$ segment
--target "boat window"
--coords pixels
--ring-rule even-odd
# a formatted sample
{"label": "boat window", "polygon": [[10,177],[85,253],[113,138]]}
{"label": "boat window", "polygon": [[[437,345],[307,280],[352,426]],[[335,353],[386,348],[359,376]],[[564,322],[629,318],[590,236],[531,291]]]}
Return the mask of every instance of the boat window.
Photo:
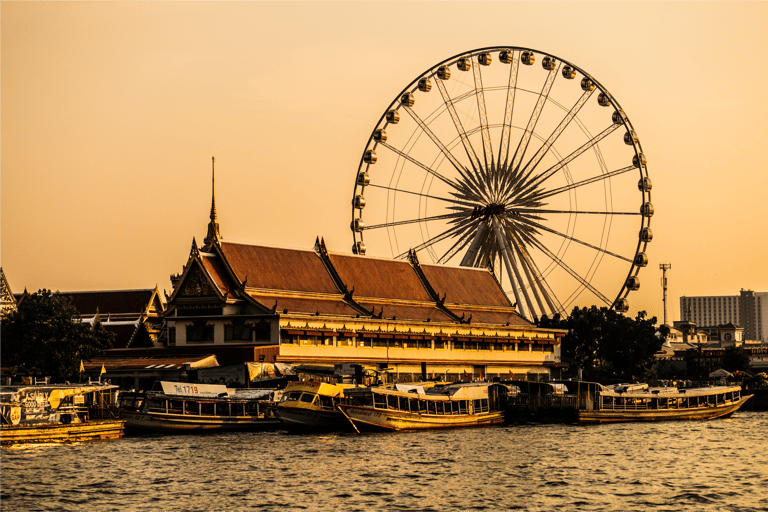
{"label": "boat window", "polygon": [[332,397],[323,395],[318,395],[321,408],[333,410],[335,407],[334,401]]}
{"label": "boat window", "polygon": [[245,404],[246,415],[251,416],[258,416],[259,414],[259,406],[258,402],[249,402]]}
{"label": "boat window", "polygon": [[168,413],[181,414],[183,410],[183,401],[181,400],[169,400],[169,401]]}
{"label": "boat window", "polygon": [[219,416],[229,416],[229,405],[226,403],[219,403],[217,404],[216,405],[216,415]]}
{"label": "boat window", "polygon": [[312,403],[317,395],[313,393],[303,393],[300,399],[300,401],[308,403]]}
{"label": "boat window", "polygon": [[211,416],[215,415],[215,404],[211,403],[201,403],[200,406],[200,414],[202,415],[206,415]]}
{"label": "boat window", "polygon": [[291,401],[296,401],[300,399],[302,392],[293,391],[283,395],[283,396],[281,400],[282,402]]}
{"label": "boat window", "polygon": [[148,409],[154,411],[158,411],[165,412],[165,400],[161,400],[153,399],[148,401]]}

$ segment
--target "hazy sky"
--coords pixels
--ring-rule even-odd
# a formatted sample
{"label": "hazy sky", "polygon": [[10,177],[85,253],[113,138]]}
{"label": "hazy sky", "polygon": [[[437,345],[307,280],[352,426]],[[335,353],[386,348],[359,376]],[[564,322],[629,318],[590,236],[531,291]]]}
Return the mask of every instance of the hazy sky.
{"label": "hazy sky", "polygon": [[[322,235],[331,251],[350,252],[350,203],[360,156],[379,117],[400,90],[429,67],[453,55],[484,46],[509,45],[539,49],[580,65],[607,87],[620,102],[641,138],[653,184],[653,240],[648,248],[649,266],[641,273],[642,289],[630,295],[631,313],[641,309],[662,317],[659,262],[669,262],[670,319],[679,319],[679,295],[738,294],[741,287],[768,292],[768,166],[765,161],[768,128],[767,2],[352,2],[135,3],[104,2],[1,2],[1,263],[14,292],[44,288],[63,291],[155,287],[170,290],[169,274],[182,271],[193,236],[204,238],[209,215],[211,156],[216,156],[216,199],[222,235],[227,240],[308,249]],[[389,252],[371,246],[369,254],[388,256]]]}

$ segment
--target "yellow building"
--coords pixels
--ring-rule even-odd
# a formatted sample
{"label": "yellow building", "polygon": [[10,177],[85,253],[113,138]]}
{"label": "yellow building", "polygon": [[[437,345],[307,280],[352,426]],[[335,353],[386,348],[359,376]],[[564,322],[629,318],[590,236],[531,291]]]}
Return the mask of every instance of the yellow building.
{"label": "yellow building", "polygon": [[355,363],[380,372],[389,381],[417,380],[422,374],[447,380],[496,377],[538,380],[559,377],[562,330],[537,328],[517,313],[491,271],[483,269],[420,264],[415,252],[405,261],[328,252],[322,240],[317,240],[313,250],[297,250],[227,242],[221,239],[214,203],[204,245],[199,248],[195,240],[181,274],[170,276],[174,286],[165,315],[168,345],[181,349],[204,348],[211,353],[253,347],[254,360],[332,365],[342,363]]}

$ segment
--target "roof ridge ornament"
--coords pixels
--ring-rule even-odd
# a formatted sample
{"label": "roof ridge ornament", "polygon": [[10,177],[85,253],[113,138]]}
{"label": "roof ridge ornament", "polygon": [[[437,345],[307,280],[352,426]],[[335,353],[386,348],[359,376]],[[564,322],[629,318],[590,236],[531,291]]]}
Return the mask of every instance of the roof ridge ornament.
{"label": "roof ridge ornament", "polygon": [[219,225],[217,221],[217,214],[215,204],[215,157],[212,157],[212,202],[210,214],[210,220],[208,227],[206,238],[204,240],[204,246],[212,245],[213,243],[217,243],[221,237]]}

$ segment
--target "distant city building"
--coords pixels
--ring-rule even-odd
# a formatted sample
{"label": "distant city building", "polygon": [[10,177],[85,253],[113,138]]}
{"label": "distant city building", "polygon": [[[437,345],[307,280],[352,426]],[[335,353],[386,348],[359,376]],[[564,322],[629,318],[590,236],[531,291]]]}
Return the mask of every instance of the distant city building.
{"label": "distant city building", "polygon": [[768,342],[768,292],[758,292],[742,289],[740,295],[724,296],[700,296],[690,297],[684,296],[680,298],[680,314],[683,321],[691,322],[703,327],[714,327],[723,326],[730,323],[743,328],[743,340]]}

